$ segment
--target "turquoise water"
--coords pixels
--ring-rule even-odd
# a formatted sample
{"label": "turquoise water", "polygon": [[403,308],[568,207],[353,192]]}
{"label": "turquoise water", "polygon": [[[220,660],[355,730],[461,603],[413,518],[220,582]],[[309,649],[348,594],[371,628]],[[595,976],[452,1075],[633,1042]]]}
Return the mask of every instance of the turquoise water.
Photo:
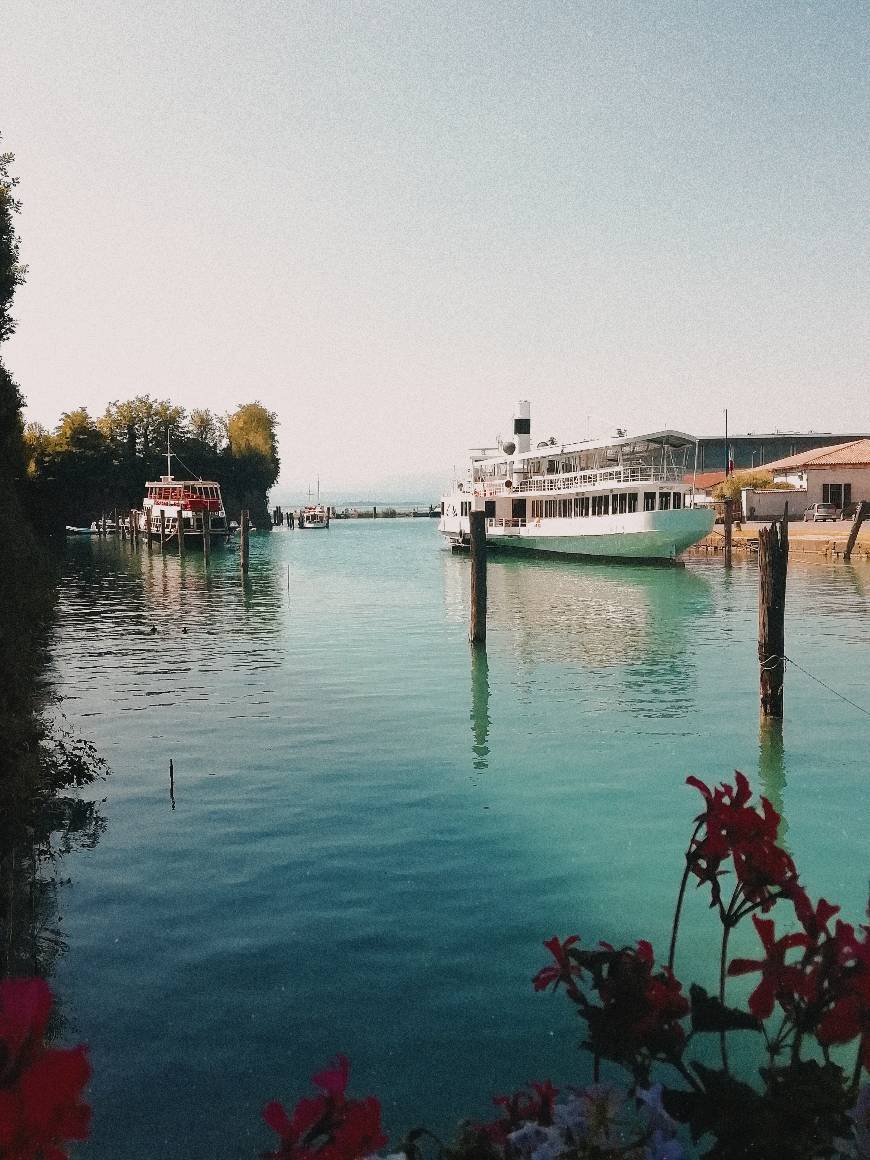
{"label": "turquoise water", "polygon": [[[272,1097],[292,1100],[307,1090],[309,1074],[340,1050],[352,1057],[351,1090],[380,1095],[392,1142],[416,1122],[447,1132],[464,1115],[489,1114],[490,1095],[547,1075],[558,1083],[589,1079],[578,1023],[561,997],[533,995],[529,979],[548,957],[540,942],[556,932],[621,943],[647,936],[664,956],[680,861],[699,799],[683,782],[688,773],[721,780],[740,767],[784,810],[788,844],[812,893],[841,901],[849,918],[860,919],[866,903],[869,718],[791,668],[782,738],[758,738],[754,564],[695,559],[684,568],[630,568],[502,558],[489,561],[489,636],[485,656],[467,645],[468,560],[442,552],[433,520],[334,523],[328,533],[280,532],[252,537],[249,581],[242,585],[235,552],[216,553],[207,572],[200,557],[150,556],[113,542],[73,542],[68,553],[53,658],[65,715],[105,754],[115,773],[99,790],[108,827],[97,847],[67,858],[64,927],[69,946],[53,980],[68,1019],[66,1038],[91,1044],[94,1136],[82,1157],[252,1157],[271,1143],[259,1110]],[[870,709],[870,569],[795,560],[788,579],[787,652],[806,669]],[[692,896],[676,971],[712,985],[716,956],[708,911]],[[751,929],[733,941],[734,953],[755,949]]]}

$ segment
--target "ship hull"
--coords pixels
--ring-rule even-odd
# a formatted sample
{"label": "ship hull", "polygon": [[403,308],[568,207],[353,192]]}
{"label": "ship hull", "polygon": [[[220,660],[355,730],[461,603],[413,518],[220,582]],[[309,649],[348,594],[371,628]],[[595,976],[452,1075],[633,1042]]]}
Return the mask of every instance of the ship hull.
{"label": "ship hull", "polygon": [[[487,521],[487,546],[492,549],[541,555],[628,562],[664,562],[676,560],[679,554],[709,534],[713,524],[713,513],[697,509],[682,509],[678,511],[642,513],[609,518],[542,520],[530,526],[499,526],[498,521]],[[469,532],[469,518],[442,519],[440,529],[447,539],[458,545],[467,544]]]}

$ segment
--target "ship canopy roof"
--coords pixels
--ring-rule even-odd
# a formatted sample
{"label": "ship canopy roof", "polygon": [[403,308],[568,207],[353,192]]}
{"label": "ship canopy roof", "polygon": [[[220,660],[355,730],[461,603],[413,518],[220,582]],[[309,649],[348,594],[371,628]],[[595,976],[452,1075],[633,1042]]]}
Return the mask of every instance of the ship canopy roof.
{"label": "ship canopy roof", "polygon": [[585,451],[612,449],[639,450],[640,446],[668,448],[674,450],[683,450],[697,444],[697,437],[677,430],[667,429],[651,433],[591,439],[568,443],[545,443],[523,452],[515,452],[509,455],[501,448],[475,448],[469,452],[473,462],[525,461],[549,457],[574,454]]}
{"label": "ship canopy roof", "polygon": [[169,487],[174,488],[183,487],[187,488],[202,487],[221,487],[217,481],[200,479],[177,479],[171,476],[163,476],[160,480],[154,481],[147,481],[145,485],[148,488]]}

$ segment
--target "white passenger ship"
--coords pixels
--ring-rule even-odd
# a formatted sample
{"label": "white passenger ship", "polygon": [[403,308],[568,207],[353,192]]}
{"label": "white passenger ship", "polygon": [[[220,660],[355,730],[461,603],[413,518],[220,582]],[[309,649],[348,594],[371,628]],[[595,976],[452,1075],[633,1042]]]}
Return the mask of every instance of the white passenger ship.
{"label": "white passenger ship", "polygon": [[167,538],[174,537],[177,541],[180,523],[185,543],[201,544],[207,525],[210,531],[210,543],[218,543],[227,540],[228,526],[219,483],[215,481],[203,480],[177,480],[172,475],[172,453],[167,449],[167,474],[158,481],[147,481],[143,509],[137,516],[140,533],[146,534],[150,525],[150,537],[159,539],[161,534],[160,519],[162,512],[164,519],[164,530]]}
{"label": "white passenger ship", "polygon": [[692,506],[694,488],[687,480],[696,455],[696,439],[673,429],[637,436],[563,444],[552,441],[530,446],[530,404],[522,400],[515,408],[512,439],[496,448],[473,450],[467,478],[455,482],[452,491],[442,498],[439,530],[455,546],[469,543],[471,509],[484,511],[488,547],[606,559],[672,560],[711,531],[714,516],[710,510]]}

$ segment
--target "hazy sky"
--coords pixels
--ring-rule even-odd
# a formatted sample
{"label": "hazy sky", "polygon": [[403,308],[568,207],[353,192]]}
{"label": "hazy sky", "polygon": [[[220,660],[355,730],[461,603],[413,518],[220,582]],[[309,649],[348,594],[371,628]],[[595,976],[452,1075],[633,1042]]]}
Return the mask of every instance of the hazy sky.
{"label": "hazy sky", "polygon": [[870,429],[870,202],[867,177],[870,118],[870,10],[865,0],[816,3],[636,0],[632,2],[292,3],[237,1],[6,0],[0,7],[0,129],[21,180],[19,229],[30,276],[15,300],[19,328],[3,354],[29,400],[28,416],[53,427],[61,411],[83,404],[97,415],[109,400],[144,392],[221,410],[255,397],[279,413],[284,487],[305,487],[318,471],[327,490],[373,485],[390,477],[448,472],[467,447],[507,433],[514,399],[531,399],[533,436],[572,439],[616,427],[719,432],[726,405],[732,429]]}

